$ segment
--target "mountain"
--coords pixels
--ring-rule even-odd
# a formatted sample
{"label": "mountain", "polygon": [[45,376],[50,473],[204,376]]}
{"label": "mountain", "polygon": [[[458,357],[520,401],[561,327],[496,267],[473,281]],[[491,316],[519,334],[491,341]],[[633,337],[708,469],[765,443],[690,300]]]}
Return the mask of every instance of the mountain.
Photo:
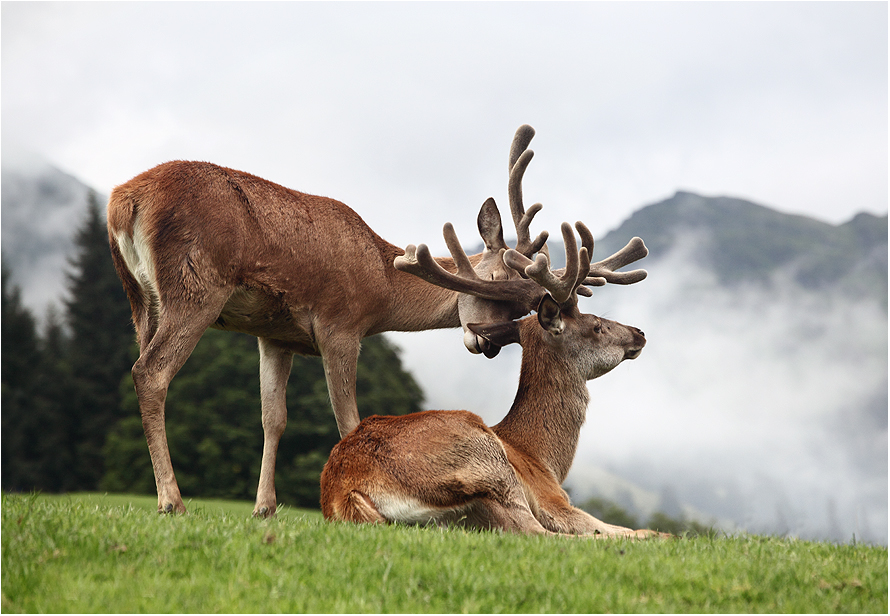
{"label": "mountain", "polygon": [[748,201],[727,197],[706,197],[688,192],[677,192],[672,198],[639,209],[617,229],[608,234],[597,247],[597,254],[605,255],[615,251],[631,236],[643,237],[650,251],[649,261],[660,259],[679,244],[688,243],[692,236],[699,237],[700,243],[689,256],[699,265],[713,272],[722,285],[735,285],[755,281],[767,284],[777,274],[787,274],[804,288],[827,290],[838,288],[854,295],[864,294],[887,301],[888,218],[862,212],[846,223],[836,226],[803,216],[785,214]]}
{"label": "mountain", "polygon": [[74,230],[82,224],[90,188],[75,178],[36,156],[17,154],[13,156],[5,155],[0,173],[2,208],[2,247],[4,266],[10,270],[13,282],[21,288],[23,303],[40,318],[51,303],[58,303],[66,290],[68,259],[72,254]]}

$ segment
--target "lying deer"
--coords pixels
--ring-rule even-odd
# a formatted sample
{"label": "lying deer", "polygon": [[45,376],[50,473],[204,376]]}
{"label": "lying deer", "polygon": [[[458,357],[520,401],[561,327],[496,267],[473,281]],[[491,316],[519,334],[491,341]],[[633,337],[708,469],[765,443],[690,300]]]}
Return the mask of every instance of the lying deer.
{"label": "lying deer", "polygon": [[638,358],[646,342],[641,330],[578,311],[576,294],[587,273],[593,246],[592,238],[583,223],[576,223],[584,245],[578,252],[571,226],[563,224],[568,266],[561,276],[555,275],[543,254],[533,261],[511,250],[504,258],[547,291],[538,304],[537,316],[494,324],[468,324],[470,330],[499,346],[518,342],[523,348],[519,387],[512,407],[503,421],[489,429],[478,415],[464,411],[429,411],[394,417],[370,416],[334,447],[321,475],[321,506],[326,519],[358,522],[399,522],[413,524],[456,524],[485,529],[497,528],[522,533],[645,537],[656,533],[648,530],[633,530],[604,523],[572,505],[561,487],[574,458],[589,399],[586,381],[602,376],[625,360]]}
{"label": "lying deer", "polygon": [[[500,348],[466,328],[469,322],[497,322],[521,317],[534,309],[542,294],[539,288],[503,262],[506,246],[499,211],[493,199],[485,201],[476,220],[486,249],[456,264],[451,258],[432,258],[424,245],[401,249],[381,239],[350,207],[332,199],[304,194],[242,172],[207,163],[176,161],[160,165],[113,189],[108,205],[108,229],[112,257],[131,305],[140,352],[132,372],[157,487],[159,512],[186,512],[170,459],[165,429],[165,402],[168,386],[208,327],[258,336],[264,449],[254,515],[271,517],[276,511],[274,475],[278,444],[286,424],[285,391],[294,353],[321,356],[331,401],[341,436],[359,424],[355,388],[361,338],[385,331],[411,331],[464,326],[467,349],[493,357]],[[529,125],[518,129],[510,151],[509,199],[517,234],[516,251],[529,259],[546,244],[546,231],[531,239],[529,227],[541,204],[524,209],[521,191],[522,176],[533,154],[527,147],[535,133]],[[621,258],[591,267],[591,284],[628,284],[646,272],[612,273],[625,262]],[[465,278],[499,280],[502,284],[473,291],[466,283],[456,290],[449,278],[457,270]],[[408,273],[419,266],[436,286]],[[445,234],[457,241],[449,224]]]}

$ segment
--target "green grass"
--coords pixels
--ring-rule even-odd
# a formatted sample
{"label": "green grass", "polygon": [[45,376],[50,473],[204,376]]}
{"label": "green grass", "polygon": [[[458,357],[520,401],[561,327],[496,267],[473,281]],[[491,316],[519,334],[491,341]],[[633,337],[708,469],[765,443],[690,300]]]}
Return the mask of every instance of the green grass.
{"label": "green grass", "polygon": [[752,536],[724,538],[705,537],[645,542],[576,540],[435,529],[325,523],[319,513],[284,508],[274,520],[251,519],[252,504],[197,499],[189,504],[189,516],[158,516],[155,497],[84,495],[2,495],[2,611],[7,612],[516,612],[888,612],[888,551],[883,547],[821,543]]}

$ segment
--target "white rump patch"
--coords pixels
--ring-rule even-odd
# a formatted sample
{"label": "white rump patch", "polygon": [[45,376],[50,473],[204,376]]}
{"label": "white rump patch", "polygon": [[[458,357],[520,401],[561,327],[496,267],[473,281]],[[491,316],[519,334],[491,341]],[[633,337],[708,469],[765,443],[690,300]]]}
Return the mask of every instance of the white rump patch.
{"label": "white rump patch", "polygon": [[153,303],[158,296],[154,259],[146,235],[143,231],[138,217],[134,225],[134,232],[132,237],[122,232],[115,234],[115,238],[127,268],[134,277]]}

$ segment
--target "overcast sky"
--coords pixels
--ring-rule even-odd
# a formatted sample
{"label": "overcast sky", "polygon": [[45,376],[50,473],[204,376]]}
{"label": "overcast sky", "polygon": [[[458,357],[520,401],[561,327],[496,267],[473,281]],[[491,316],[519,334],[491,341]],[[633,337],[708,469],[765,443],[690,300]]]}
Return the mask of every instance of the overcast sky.
{"label": "overcast sky", "polygon": [[888,16],[886,3],[157,3],[2,2],[2,155],[8,164],[23,149],[35,151],[103,193],[157,163],[178,158],[207,160],[250,172],[299,190],[334,197],[354,207],[377,232],[396,244],[425,242],[442,248],[441,224],[451,219],[465,244],[475,240],[475,214],[486,197],[495,196],[506,216],[507,153],[514,130],[524,122],[536,127],[535,157],[525,177],[525,201],[545,204],[537,226],[556,232],[561,220],[585,220],[599,236],[616,226],[634,210],[672,195],[677,189],[747,198],[771,207],[839,223],[861,210],[885,214],[888,200]]}

